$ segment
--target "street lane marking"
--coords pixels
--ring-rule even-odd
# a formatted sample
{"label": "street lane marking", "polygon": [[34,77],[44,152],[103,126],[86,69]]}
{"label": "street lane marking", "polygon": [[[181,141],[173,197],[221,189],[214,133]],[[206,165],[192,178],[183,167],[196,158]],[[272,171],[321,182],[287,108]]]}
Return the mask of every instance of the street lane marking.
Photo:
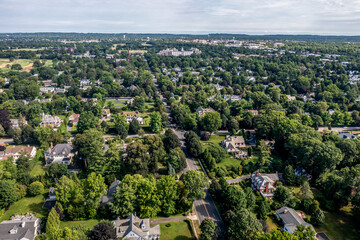
{"label": "street lane marking", "polygon": [[206,211],[208,215],[208,217],[211,217],[209,213],[205,204],[204,200],[202,200],[202,202]]}

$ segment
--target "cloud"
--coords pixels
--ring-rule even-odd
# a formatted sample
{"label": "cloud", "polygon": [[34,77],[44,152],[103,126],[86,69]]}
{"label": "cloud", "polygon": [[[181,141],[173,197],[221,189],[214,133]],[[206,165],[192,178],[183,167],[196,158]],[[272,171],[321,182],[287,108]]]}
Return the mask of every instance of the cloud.
{"label": "cloud", "polygon": [[0,0],[0,32],[60,31],[79,32],[158,32],[181,33],[197,33],[218,32],[263,34],[264,33],[299,33],[322,34],[343,34],[360,35],[360,0],[354,0],[224,0],[133,0],[129,1],[123,0],[18,0]]}

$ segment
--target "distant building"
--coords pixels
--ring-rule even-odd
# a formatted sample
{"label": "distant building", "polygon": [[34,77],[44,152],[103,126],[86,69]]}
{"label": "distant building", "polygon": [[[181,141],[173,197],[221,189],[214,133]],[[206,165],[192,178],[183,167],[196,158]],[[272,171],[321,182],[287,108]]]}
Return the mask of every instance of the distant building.
{"label": "distant building", "polygon": [[247,112],[251,112],[254,116],[257,116],[259,114],[258,111],[259,110],[247,110]]}
{"label": "distant building", "polygon": [[21,118],[23,119],[10,119],[11,125],[11,127],[15,130],[20,128],[28,124],[28,122],[24,119],[26,118]]}
{"label": "distant building", "polygon": [[80,114],[78,114],[72,113],[69,117],[69,125],[76,126],[78,125]]}
{"label": "distant building", "polygon": [[288,207],[283,207],[277,210],[276,211],[276,217],[277,217],[281,219],[284,225],[284,230],[290,233],[294,233],[297,228],[298,225],[303,225],[307,227],[311,227],[314,231],[316,234],[316,232],[312,225],[304,221],[303,218],[305,217],[301,212],[297,212],[293,209]]}
{"label": "distant building", "polygon": [[296,99],[296,97],[295,96],[287,95],[286,96],[289,102],[290,101],[295,101]]}
{"label": "distant building", "polygon": [[104,205],[110,203],[112,200],[114,192],[115,194],[116,189],[120,184],[121,182],[119,180],[115,180],[109,187],[107,191],[107,194],[102,196],[101,201],[100,199],[100,204]]}
{"label": "distant building", "polygon": [[72,145],[68,144],[57,144],[54,148],[52,144],[51,144],[50,148],[44,153],[45,157],[46,166],[50,166],[53,163],[70,165],[73,155],[72,150],[73,149]]}
{"label": "distant building", "polygon": [[133,214],[132,214],[126,219],[120,219],[112,221],[114,225],[116,232],[116,236],[118,239],[139,240],[145,240],[147,239],[152,240],[156,240],[160,239],[160,225],[151,226],[150,223],[150,219],[141,219],[137,217]]}
{"label": "distant building", "polygon": [[175,48],[169,49],[161,50],[158,54],[158,55],[165,56],[191,56],[193,54],[201,54],[201,51],[199,49],[195,48],[191,48],[190,50],[186,51],[184,51],[183,47],[180,51]]}
{"label": "distant building", "polygon": [[25,215],[16,215],[11,218],[11,220],[1,222],[0,225],[0,239],[5,240],[34,240],[37,235],[41,233],[41,220],[33,215],[32,214],[29,214]]}
{"label": "distant building", "polygon": [[338,135],[341,139],[354,139],[358,138],[358,136],[353,134],[354,133],[348,132],[339,132]]}
{"label": "distant building", "polygon": [[301,176],[305,177],[309,180],[313,179],[312,178],[312,176],[306,172],[306,170],[300,167],[296,168],[295,167],[294,172],[295,176]]}
{"label": "distant building", "polygon": [[196,113],[201,117],[203,116],[208,112],[216,112],[211,108],[205,108],[199,107],[196,109]]}
{"label": "distant building", "polygon": [[30,160],[34,158],[36,155],[36,148],[28,145],[29,146],[15,146],[11,148],[8,148],[4,151],[0,151],[0,160],[5,160],[11,157],[13,158],[13,162],[15,165],[17,160],[22,154],[27,155],[30,157]]}
{"label": "distant building", "polygon": [[132,119],[136,119],[139,123],[141,125],[145,124],[144,123],[144,120],[140,115],[138,112],[122,112],[121,114],[125,116],[126,118],[127,125],[128,124],[129,124],[134,120]]}
{"label": "distant building", "polygon": [[105,120],[109,120],[111,116],[110,109],[102,109],[102,116],[101,120],[104,121]]}
{"label": "distant building", "polygon": [[230,101],[228,100],[236,101],[240,101],[242,99],[240,95],[224,95],[223,98],[225,101]]}
{"label": "distant building", "polygon": [[266,198],[268,199],[272,199],[275,189],[276,191],[275,183],[280,180],[279,174],[278,173],[272,174],[268,174],[260,173],[259,170],[258,170],[251,174],[251,186],[253,190],[258,191],[261,195],[261,196]]}
{"label": "distant building", "polygon": [[48,115],[43,113],[42,116],[42,120],[40,124],[40,127],[49,127],[47,126],[54,127],[59,127],[63,121],[59,117],[52,115]]}

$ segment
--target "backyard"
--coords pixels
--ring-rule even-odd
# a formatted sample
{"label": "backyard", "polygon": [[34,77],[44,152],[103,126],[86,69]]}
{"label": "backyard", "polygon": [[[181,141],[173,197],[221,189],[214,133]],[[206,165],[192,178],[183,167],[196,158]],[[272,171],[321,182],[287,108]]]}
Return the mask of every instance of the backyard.
{"label": "backyard", "polygon": [[11,216],[18,214],[34,213],[36,217],[42,218],[46,216],[47,214],[47,210],[43,208],[42,207],[44,203],[44,195],[37,195],[39,196],[31,197],[26,197],[18,201],[11,205],[7,211],[1,216],[0,221],[1,222],[5,220],[9,220]]}
{"label": "backyard", "polygon": [[161,234],[161,239],[164,240],[187,240],[194,239],[190,225],[191,224],[187,221],[178,221],[180,222],[162,223],[160,224]]}

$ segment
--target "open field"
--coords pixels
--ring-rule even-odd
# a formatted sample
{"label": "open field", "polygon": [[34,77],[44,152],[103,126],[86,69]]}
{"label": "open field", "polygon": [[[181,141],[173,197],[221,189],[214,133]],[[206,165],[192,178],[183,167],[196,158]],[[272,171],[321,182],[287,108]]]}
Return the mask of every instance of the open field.
{"label": "open field", "polygon": [[[11,63],[9,59],[3,59],[0,59],[0,71],[2,71],[6,72],[11,70],[11,65],[16,64],[20,64],[22,67],[24,71],[30,72],[33,67],[33,60],[29,59],[16,59],[12,62]],[[52,60],[41,60],[41,62],[45,61],[44,67],[45,66],[51,66],[52,62]]]}
{"label": "open field", "polygon": [[180,222],[162,223],[160,224],[161,234],[161,239],[164,240],[187,240],[194,239],[191,232],[191,228],[189,222],[185,221],[178,221]]}
{"label": "open field", "polygon": [[95,219],[89,219],[91,220],[77,221],[61,221],[60,226],[62,228],[68,227],[69,228],[78,227],[76,226],[83,225],[87,227],[87,228],[91,230],[95,225],[99,223],[99,220]]}
{"label": "open field", "polygon": [[47,214],[47,210],[43,208],[42,208],[44,201],[44,197],[43,195],[39,195],[35,197],[26,197],[16,202],[10,206],[10,207],[0,219],[0,223],[1,222],[5,220],[9,220],[11,216],[18,214],[34,213],[36,217],[44,218]]}
{"label": "open field", "polygon": [[125,44],[114,44],[111,48],[112,50],[116,50],[116,47],[119,46],[125,46]]}
{"label": "open field", "polygon": [[11,51],[34,51],[43,50],[45,49],[37,48],[19,48],[17,49],[11,49]]}
{"label": "open field", "polygon": [[325,221],[323,225],[319,227],[315,227],[317,232],[324,232],[330,239],[343,240],[352,240],[359,239],[360,232],[357,223],[358,223],[353,217],[350,212],[351,208],[349,207],[345,207],[336,212],[328,212],[324,211],[325,217]]}

